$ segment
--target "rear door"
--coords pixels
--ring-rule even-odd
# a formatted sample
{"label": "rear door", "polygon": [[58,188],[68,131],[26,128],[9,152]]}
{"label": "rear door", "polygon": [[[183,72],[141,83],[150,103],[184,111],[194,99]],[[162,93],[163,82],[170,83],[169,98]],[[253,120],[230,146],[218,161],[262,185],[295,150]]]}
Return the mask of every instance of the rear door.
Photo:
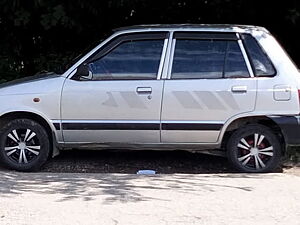
{"label": "rear door", "polygon": [[168,78],[165,82],[163,97],[163,103],[161,120],[162,126],[162,142],[178,142],[191,143],[195,142],[208,143],[213,143],[217,141],[220,131],[224,123],[229,119],[237,115],[253,111],[255,106],[257,83],[250,71],[250,64],[245,61],[244,57],[245,53],[241,42],[237,37],[235,33],[211,33],[189,32],[175,32],[172,44],[173,48],[173,53],[169,67]]}

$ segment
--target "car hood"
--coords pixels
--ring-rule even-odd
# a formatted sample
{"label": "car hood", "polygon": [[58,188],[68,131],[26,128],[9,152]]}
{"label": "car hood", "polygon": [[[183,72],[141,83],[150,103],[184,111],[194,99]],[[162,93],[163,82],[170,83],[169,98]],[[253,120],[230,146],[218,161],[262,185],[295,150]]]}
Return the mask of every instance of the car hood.
{"label": "car hood", "polygon": [[[1,84],[0,85],[0,96],[3,95],[21,94],[34,93],[40,93],[47,92],[48,87],[50,86],[55,87],[57,83],[61,83],[61,81],[65,79],[60,75],[53,73],[43,73],[45,74],[40,74],[15,80]],[[57,85],[58,88],[61,85]]]}
{"label": "car hood", "polygon": [[47,72],[49,73],[44,73],[31,76],[22,78],[7,82],[0,84],[0,89],[3,88],[20,84],[31,82],[39,80],[49,79],[60,76],[61,75],[56,74],[52,72]]}

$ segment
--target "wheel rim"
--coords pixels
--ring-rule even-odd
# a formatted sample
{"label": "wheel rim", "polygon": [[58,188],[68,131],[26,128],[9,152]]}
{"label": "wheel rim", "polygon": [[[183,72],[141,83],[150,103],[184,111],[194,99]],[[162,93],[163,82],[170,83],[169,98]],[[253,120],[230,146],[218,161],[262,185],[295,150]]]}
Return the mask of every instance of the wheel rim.
{"label": "wheel rim", "polygon": [[270,143],[270,142],[265,136],[261,134],[256,133],[251,135],[241,138],[237,146],[237,154],[238,160],[241,164],[243,166],[247,168],[256,170],[260,170],[268,166],[269,163],[273,157],[274,153],[274,148]]}
{"label": "wheel rim", "polygon": [[7,156],[9,158],[14,162],[20,164],[26,164],[31,162],[37,158],[40,153],[41,145],[40,147],[40,142],[38,138],[36,133],[29,129],[15,129],[10,132],[7,136],[4,149]]}

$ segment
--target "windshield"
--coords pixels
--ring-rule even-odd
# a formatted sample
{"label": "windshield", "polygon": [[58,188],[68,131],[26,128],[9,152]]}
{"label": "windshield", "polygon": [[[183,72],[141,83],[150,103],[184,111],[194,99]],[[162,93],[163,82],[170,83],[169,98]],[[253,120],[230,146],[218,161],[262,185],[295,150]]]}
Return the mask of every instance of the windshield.
{"label": "windshield", "polygon": [[86,47],[78,54],[78,52],[73,54],[70,58],[72,59],[68,60],[57,68],[54,72],[57,74],[62,74],[68,70],[71,67],[78,61],[88,53],[100,43],[105,40],[105,39],[111,35],[111,33],[107,33],[106,35],[102,36],[103,38],[99,40],[93,42]]}
{"label": "windshield", "polygon": [[[66,71],[72,66],[80,59],[89,52],[97,45],[94,44],[92,45],[90,45],[83,50],[79,54],[73,54],[73,57],[71,55],[70,59],[71,58],[70,60],[66,60],[66,62],[56,68],[55,68],[54,72],[57,74],[62,74]],[[74,56],[75,55],[75,58]]]}

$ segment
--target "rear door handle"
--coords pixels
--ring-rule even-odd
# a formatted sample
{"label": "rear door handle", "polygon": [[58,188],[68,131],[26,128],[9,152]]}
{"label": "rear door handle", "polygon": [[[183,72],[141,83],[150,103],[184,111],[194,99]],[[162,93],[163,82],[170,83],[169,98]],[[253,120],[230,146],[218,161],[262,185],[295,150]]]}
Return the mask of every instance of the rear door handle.
{"label": "rear door handle", "polygon": [[139,94],[151,94],[152,92],[152,88],[150,87],[137,87],[136,92]]}
{"label": "rear door handle", "polygon": [[233,86],[231,89],[232,92],[235,93],[246,93],[247,91],[247,86]]}

